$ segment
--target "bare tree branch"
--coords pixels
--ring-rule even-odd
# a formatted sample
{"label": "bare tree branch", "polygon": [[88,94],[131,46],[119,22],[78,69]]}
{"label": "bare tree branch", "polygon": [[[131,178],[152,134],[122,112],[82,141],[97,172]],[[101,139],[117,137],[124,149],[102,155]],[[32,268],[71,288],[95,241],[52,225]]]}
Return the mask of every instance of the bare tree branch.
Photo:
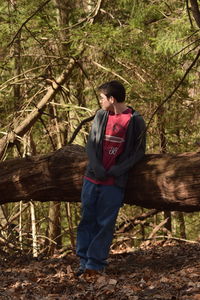
{"label": "bare tree branch", "polygon": [[172,98],[172,97],[184,81],[188,74],[192,69],[198,60],[200,56],[200,50],[199,50],[195,58],[191,64],[188,68],[185,73],[181,79],[172,91],[158,106],[151,116],[151,117],[147,125],[146,130],[147,130],[153,118],[160,109],[168,100]]}
{"label": "bare tree branch", "polygon": [[76,63],[76,60],[72,57],[66,69],[56,80],[52,81],[52,85],[48,88],[47,92],[41,100],[28,116],[22,121],[22,123],[17,126],[10,132],[2,138],[0,140],[0,159],[3,156],[7,147],[10,143],[14,143],[17,139],[18,135],[20,137],[24,135],[33,125],[40,117],[48,102],[52,100],[66,81],[71,73]]}
{"label": "bare tree branch", "polygon": [[141,221],[143,221],[150,217],[155,215],[156,214],[160,212],[160,211],[156,209],[152,209],[145,213],[138,215],[133,218],[129,218],[128,221],[129,222],[124,222],[120,224],[119,225],[117,228],[118,231],[123,233],[131,230],[132,228],[141,223]]}
{"label": "bare tree branch", "polygon": [[[194,44],[196,44],[198,41],[198,44],[200,40],[200,39],[196,39],[196,40],[187,45],[177,52],[171,56],[169,57],[169,61],[170,60],[181,53],[182,52]],[[192,51],[199,47],[199,44],[197,45],[192,49]],[[190,49],[187,54],[191,51]]]}
{"label": "bare tree branch", "polygon": [[24,21],[16,33],[12,40],[8,45],[9,48],[13,43],[17,37],[18,35],[21,31],[24,26],[35,16],[38,12],[42,10],[45,5],[46,7],[46,3],[47,4],[52,0],[48,0],[44,2],[33,14],[26,19],[26,21]]}
{"label": "bare tree branch", "polygon": [[63,28],[61,29],[64,30],[69,30],[81,25],[82,24],[86,22],[90,22],[93,23],[95,18],[96,18],[98,14],[101,9],[101,7],[103,0],[98,0],[96,5],[92,12],[89,13],[86,17],[82,19],[78,22],[70,26]]}
{"label": "bare tree branch", "polygon": [[91,62],[98,67],[110,73],[119,78],[123,81],[130,86],[131,86],[131,83],[128,81],[123,77],[110,69],[104,66],[93,60]]}
{"label": "bare tree branch", "polygon": [[92,121],[94,119],[95,115],[94,115],[90,117],[89,117],[86,119],[82,120],[80,124],[78,125],[69,141],[68,144],[72,144],[74,140],[84,124],[86,124],[88,122]]}

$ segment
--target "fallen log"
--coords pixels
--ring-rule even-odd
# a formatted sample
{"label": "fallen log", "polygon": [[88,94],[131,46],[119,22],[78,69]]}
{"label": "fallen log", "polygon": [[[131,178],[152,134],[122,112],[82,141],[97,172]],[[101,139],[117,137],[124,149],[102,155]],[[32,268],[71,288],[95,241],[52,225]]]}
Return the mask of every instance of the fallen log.
{"label": "fallen log", "polygon": [[[46,155],[8,160],[0,163],[0,204],[21,201],[50,201],[61,201],[76,202],[80,201],[80,194],[84,172],[87,162],[86,155],[83,147],[75,145],[71,145]],[[200,152],[176,155],[160,154],[154,154],[148,155],[130,171],[129,181],[126,189],[125,202],[131,205],[136,205],[147,208],[154,208],[160,210],[183,211],[187,212],[200,211]]]}

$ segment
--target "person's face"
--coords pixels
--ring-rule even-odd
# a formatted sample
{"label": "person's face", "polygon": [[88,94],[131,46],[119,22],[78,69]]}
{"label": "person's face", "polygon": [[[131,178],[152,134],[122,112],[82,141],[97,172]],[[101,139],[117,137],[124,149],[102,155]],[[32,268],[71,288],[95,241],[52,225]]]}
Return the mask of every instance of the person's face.
{"label": "person's face", "polygon": [[103,110],[112,111],[113,111],[113,97],[111,96],[112,97],[107,97],[105,94],[101,93],[100,94],[100,103]]}

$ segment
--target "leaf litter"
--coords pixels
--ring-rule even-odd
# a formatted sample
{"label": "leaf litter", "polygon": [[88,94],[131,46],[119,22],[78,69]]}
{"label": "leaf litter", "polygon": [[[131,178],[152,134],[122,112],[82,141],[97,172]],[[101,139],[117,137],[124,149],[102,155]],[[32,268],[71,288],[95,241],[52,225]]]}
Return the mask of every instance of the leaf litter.
{"label": "leaf litter", "polygon": [[191,244],[186,242],[163,241],[161,242],[153,242],[147,245],[143,244],[140,249],[128,251],[117,253],[117,251],[109,256],[109,265],[105,273],[87,279],[82,276],[77,279],[74,275],[74,271],[78,266],[78,260],[76,256],[72,254],[64,255],[57,254],[52,257],[34,259],[29,257],[12,257],[1,260],[1,267],[0,278],[1,282],[0,291],[0,299],[5,300],[58,300],[107,300],[105,299],[115,300],[200,300],[200,243]]}

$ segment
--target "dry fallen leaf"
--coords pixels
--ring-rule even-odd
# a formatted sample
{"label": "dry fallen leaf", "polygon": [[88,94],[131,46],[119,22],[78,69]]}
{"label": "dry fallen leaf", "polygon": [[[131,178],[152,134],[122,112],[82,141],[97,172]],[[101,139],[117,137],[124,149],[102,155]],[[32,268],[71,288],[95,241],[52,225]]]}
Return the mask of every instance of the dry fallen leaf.
{"label": "dry fallen leaf", "polygon": [[108,282],[109,285],[116,285],[117,284],[117,280],[113,279],[110,279]]}
{"label": "dry fallen leaf", "polygon": [[161,283],[165,283],[169,282],[169,279],[165,277],[162,277],[160,280]]}
{"label": "dry fallen leaf", "polygon": [[71,265],[68,265],[66,269],[67,273],[68,274],[72,274],[73,272]]}

